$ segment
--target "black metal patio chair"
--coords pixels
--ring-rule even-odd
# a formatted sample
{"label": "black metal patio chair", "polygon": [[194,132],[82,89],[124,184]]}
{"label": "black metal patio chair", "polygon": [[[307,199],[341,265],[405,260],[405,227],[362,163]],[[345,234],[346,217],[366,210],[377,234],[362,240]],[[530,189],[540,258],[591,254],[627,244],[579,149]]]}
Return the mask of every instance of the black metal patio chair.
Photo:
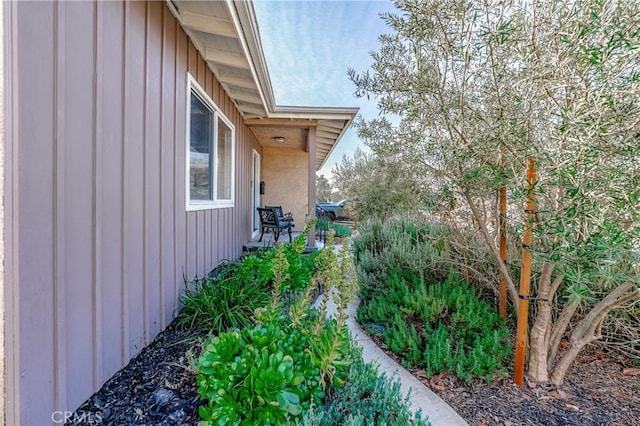
{"label": "black metal patio chair", "polygon": [[293,218],[292,213],[289,212],[285,214],[281,205],[265,205],[265,208],[269,208],[274,209],[276,210],[276,214],[278,215],[281,222],[291,222],[293,226],[294,219]]}
{"label": "black metal patio chair", "polygon": [[287,229],[289,237],[289,242],[292,243],[292,229],[294,225],[292,221],[287,221],[281,220],[280,216],[277,213],[276,209],[272,208],[262,208],[258,207],[257,209],[259,213],[261,224],[261,232],[260,239],[257,241],[261,242],[265,231],[265,229],[272,229],[275,236],[275,242],[277,242],[282,231]]}

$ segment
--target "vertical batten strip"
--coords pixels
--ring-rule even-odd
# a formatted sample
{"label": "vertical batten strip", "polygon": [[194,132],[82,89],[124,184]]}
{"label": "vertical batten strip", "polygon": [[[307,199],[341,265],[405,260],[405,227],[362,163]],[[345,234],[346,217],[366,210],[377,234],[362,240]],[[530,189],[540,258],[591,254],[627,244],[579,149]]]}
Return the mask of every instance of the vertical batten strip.
{"label": "vertical batten strip", "polygon": [[142,225],[141,229],[142,235],[142,294],[141,304],[142,308],[143,332],[143,339],[142,344],[144,348],[149,342],[150,330],[148,317],[149,313],[149,299],[147,294],[148,286],[147,243],[147,228],[146,230],[148,208],[147,197],[147,163],[148,133],[149,120],[148,116],[149,104],[149,59],[148,55],[149,47],[149,28],[150,12],[149,3],[145,1],[143,45],[144,50],[143,57],[143,75],[144,83],[143,87],[142,114],[142,185]]}
{"label": "vertical batten strip", "polygon": [[121,275],[122,265],[121,254],[123,249],[121,212],[122,200],[122,112],[122,40],[123,22],[122,17],[124,5],[122,2],[101,2],[101,26],[99,43],[100,49],[98,71],[101,75],[101,83],[98,87],[98,129],[99,143],[96,149],[96,158],[100,169],[99,176],[99,192],[96,196],[99,203],[97,223],[100,233],[100,240],[96,242],[99,250],[97,275],[100,279],[102,289],[99,293],[101,314],[97,316],[99,320],[98,329],[102,337],[98,339],[101,361],[99,377],[104,381],[122,368],[122,328]]}
{"label": "vertical batten strip", "polygon": [[103,172],[102,162],[98,155],[102,148],[103,90],[103,80],[102,66],[103,57],[102,46],[103,24],[103,2],[95,2],[95,11],[94,64],[94,102],[93,127],[94,133],[93,138],[94,142],[93,151],[93,189],[93,266],[92,270],[94,286],[93,291],[93,325],[94,329],[92,346],[94,359],[93,368],[93,387],[95,391],[101,386],[102,356],[101,346],[103,338],[102,327],[102,315],[103,309],[102,302],[102,227],[97,225],[102,223],[102,188],[104,184],[102,180]]}
{"label": "vertical batten strip", "polygon": [[186,275],[187,255],[187,223],[185,178],[186,174],[185,168],[186,108],[186,69],[188,65],[188,43],[186,35],[178,25],[176,31],[177,49],[175,75],[176,75],[175,88],[175,142],[174,151],[175,183],[174,187],[176,204],[175,228],[176,248],[176,283],[175,292],[177,301],[179,296],[179,288],[177,283]]}
{"label": "vertical batten strip", "polygon": [[145,57],[146,23],[146,2],[126,2],[129,9],[127,47],[127,90],[125,96],[126,131],[125,146],[125,174],[127,181],[125,188],[126,203],[125,214],[125,259],[126,301],[128,305],[129,350],[132,356],[138,353],[146,344],[146,312],[144,292],[144,275],[145,271],[144,260],[144,184],[145,106]]}
{"label": "vertical batten strip", "polygon": [[[215,248],[214,225],[216,215],[214,211],[212,211],[208,218],[209,230],[209,258],[208,260],[210,265],[215,266]],[[207,83],[208,90],[212,100],[216,102],[214,97],[215,93],[216,82],[212,74],[209,70],[208,74]]]}
{"label": "vertical batten strip", "polygon": [[147,31],[147,81],[148,92],[146,96],[147,100],[147,132],[146,137],[147,143],[145,156],[147,160],[145,175],[146,179],[146,216],[145,229],[146,249],[145,262],[147,266],[146,286],[147,311],[150,342],[162,329],[161,325],[162,299],[162,267],[161,232],[162,206],[160,202],[162,189],[161,159],[162,127],[162,44],[163,21],[162,16],[164,5],[159,2],[149,2],[147,14],[148,18]]}
{"label": "vertical batten strip", "polygon": [[[195,216],[196,212],[187,212],[185,208],[185,277],[187,281],[193,278],[192,273],[193,273],[192,262],[194,258],[191,254],[192,250],[191,249],[192,241],[190,233],[190,224]],[[182,147],[185,153],[184,164],[185,169],[184,173],[186,181],[185,184],[185,202],[189,197],[189,169],[187,165],[189,158],[188,149],[190,141],[186,139],[187,125],[187,112],[189,107],[188,103],[189,91],[189,86],[186,87],[185,120],[185,146]],[[187,61],[186,68],[188,73],[192,73],[194,72],[192,64],[191,65],[193,55],[191,47],[191,42],[187,35],[186,37],[187,42],[186,51]]]}
{"label": "vertical batten strip", "polygon": [[173,291],[176,307],[178,306],[179,290],[178,281],[179,283],[178,264],[181,264],[178,260],[179,253],[178,232],[178,221],[179,215],[184,215],[184,199],[180,200],[178,197],[178,187],[181,183],[178,164],[179,158],[178,152],[179,148],[178,137],[178,106],[179,98],[178,94],[179,74],[180,43],[179,41],[180,27],[176,25],[175,35],[175,50],[174,77],[173,98],[174,106],[173,125],[174,123],[173,140],[173,174],[174,178],[173,187],[173,203],[174,207],[173,222],[173,238],[174,242],[173,253],[174,263],[173,267],[174,271],[174,281]]}
{"label": "vertical batten strip", "polygon": [[[198,234],[202,234],[203,242],[202,246],[203,250],[203,261],[205,265],[211,265],[211,244],[212,240],[211,235],[211,227],[214,210],[203,210],[202,232],[198,232]],[[209,77],[210,72],[207,67],[204,61],[199,62],[199,68],[201,65],[204,69],[204,78],[202,82],[202,87],[211,99],[212,93],[212,88],[211,81]],[[212,188],[215,192],[216,188]],[[206,275],[206,267],[204,272]]]}
{"label": "vertical batten strip", "polygon": [[217,225],[216,234],[217,259],[216,261],[219,262],[224,258],[224,243],[222,235],[224,231],[224,225],[222,217],[223,216],[219,208],[216,212],[216,221]]}
{"label": "vertical batten strip", "polygon": [[162,56],[162,107],[161,111],[163,123],[162,128],[162,188],[161,192],[162,202],[163,238],[161,243],[163,264],[163,297],[162,301],[163,309],[163,328],[171,322],[175,308],[175,248],[176,244],[174,220],[176,215],[175,192],[175,161],[173,153],[175,149],[175,104],[176,100],[175,83],[176,78],[175,71],[175,65],[177,52],[176,35],[176,22],[167,5],[163,9],[163,44],[164,48]]}
{"label": "vertical batten strip", "polygon": [[2,188],[3,214],[3,265],[2,277],[4,318],[4,349],[3,357],[5,361],[4,370],[5,378],[3,399],[4,417],[6,424],[20,424],[20,396],[19,319],[19,288],[15,283],[19,282],[17,226],[17,214],[19,206],[17,184],[17,131],[18,127],[17,96],[16,90],[19,77],[15,57],[17,38],[14,32],[16,28],[16,7],[14,2],[3,2],[0,6],[0,16],[2,23],[2,56],[2,71],[0,75],[4,102],[0,106],[2,110],[2,136],[3,142],[0,147],[3,155],[1,169],[4,180]]}
{"label": "vertical batten strip", "polygon": [[[186,268],[186,276],[187,280],[193,279],[198,270],[197,259],[198,255],[197,248],[197,211],[186,212],[186,245],[187,249]],[[187,36],[187,69],[193,75],[197,76],[198,53],[195,47]],[[188,172],[186,165],[189,160],[187,156],[187,149],[189,145],[189,141],[185,141],[183,148],[185,157],[184,161],[185,167],[185,178],[189,180]],[[187,96],[184,98],[186,103],[188,95],[188,86],[184,83]],[[186,128],[187,122],[185,113],[185,138],[186,136]],[[185,191],[189,190],[187,181],[185,183]],[[185,192],[185,201],[188,196]]]}
{"label": "vertical batten strip", "polygon": [[[222,242],[224,249],[224,258],[228,260],[231,256],[229,254],[229,216],[229,209],[222,209],[220,212],[220,216],[222,216],[222,223],[224,223],[222,237]],[[224,112],[230,116],[229,111],[229,97],[225,94],[222,98],[222,102],[220,103],[220,107]]]}
{"label": "vertical batten strip", "polygon": [[122,365],[125,365],[130,358],[129,343],[130,336],[128,326],[129,309],[128,305],[125,266],[126,264],[126,234],[125,230],[126,222],[126,191],[127,187],[126,160],[127,119],[126,118],[127,80],[126,76],[127,60],[127,33],[130,2],[125,2],[123,8],[122,54],[122,100],[121,111],[122,129],[121,152],[121,174],[122,178],[121,183],[121,233],[120,237],[122,245],[121,255],[120,286],[121,305],[122,309],[121,314],[121,321]]}
{"label": "vertical batten strip", "polygon": [[64,285],[66,281],[65,264],[65,222],[64,218],[65,194],[65,153],[64,144],[66,139],[65,124],[66,86],[65,82],[66,72],[65,62],[66,40],[66,22],[65,18],[66,2],[56,2],[55,6],[54,21],[54,54],[55,60],[53,81],[54,87],[54,115],[53,119],[54,133],[53,198],[53,221],[54,225],[53,238],[55,249],[53,254],[54,272],[53,299],[54,355],[54,367],[55,407],[59,410],[67,410],[67,380],[66,327],[65,314],[66,310]]}
{"label": "vertical batten strip", "polygon": [[166,5],[162,5],[160,21],[161,33],[160,44],[160,71],[159,115],[159,138],[158,142],[159,150],[159,165],[158,172],[159,198],[158,212],[159,216],[158,236],[159,250],[159,311],[159,327],[162,331],[165,327],[165,312],[164,293],[165,289],[164,258],[166,239],[164,238],[165,232],[163,195],[164,191],[162,176],[164,163],[163,159],[164,145],[164,89],[164,80],[165,76],[164,71],[165,51],[166,47],[165,40],[165,17],[167,10]]}

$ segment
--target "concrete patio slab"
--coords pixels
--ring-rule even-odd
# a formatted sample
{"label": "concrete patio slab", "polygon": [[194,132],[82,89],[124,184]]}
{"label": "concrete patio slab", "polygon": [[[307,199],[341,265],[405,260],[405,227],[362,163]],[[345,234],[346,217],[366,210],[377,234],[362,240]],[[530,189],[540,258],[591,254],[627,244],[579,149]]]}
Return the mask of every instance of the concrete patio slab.
{"label": "concrete patio slab", "polygon": [[[287,233],[280,235],[277,243],[273,234],[270,232],[265,234],[262,241],[258,241],[259,236],[254,237],[249,241],[245,242],[243,245],[243,252],[250,252],[272,248],[277,244],[289,243],[289,237]],[[319,250],[324,246],[323,242],[315,240],[316,247],[305,247],[305,253],[307,253]],[[292,231],[292,242],[297,237],[303,233],[299,231]]]}

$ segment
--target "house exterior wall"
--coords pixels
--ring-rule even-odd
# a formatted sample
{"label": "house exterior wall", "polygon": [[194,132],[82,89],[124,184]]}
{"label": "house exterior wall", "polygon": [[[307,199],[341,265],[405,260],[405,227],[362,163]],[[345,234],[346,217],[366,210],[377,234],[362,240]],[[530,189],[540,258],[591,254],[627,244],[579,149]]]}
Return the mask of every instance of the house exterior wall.
{"label": "house exterior wall", "polygon": [[[3,177],[5,173],[5,165],[4,161],[5,151],[5,142],[11,127],[7,125],[7,115],[5,111],[9,97],[7,94],[7,83],[11,81],[6,65],[5,57],[7,50],[5,44],[7,40],[5,37],[5,27],[10,27],[5,22],[5,7],[4,2],[0,2],[0,177]],[[3,301],[5,300],[4,293],[5,248],[5,233],[0,231],[0,345],[0,359],[3,360],[0,364],[0,418],[4,419],[5,407],[5,389],[6,385],[5,364],[6,355],[5,346],[5,317],[6,310]],[[0,183],[0,229],[5,229],[4,222],[4,185]],[[2,182],[6,181],[2,178]]]}
{"label": "house exterior wall", "polygon": [[302,230],[305,225],[305,215],[308,211],[308,184],[309,166],[308,153],[301,150],[282,148],[267,147],[263,148],[263,179],[265,183],[265,193],[262,199],[263,205],[282,205],[284,212],[292,212],[295,222],[295,230]]}
{"label": "house exterior wall", "polygon": [[[188,279],[205,274],[221,260],[238,257],[251,232],[250,172],[255,138],[164,2],[12,2],[9,16],[12,46],[13,133],[6,143],[5,200],[6,269],[4,273],[7,317],[7,424],[40,425],[55,423],[54,411],[73,411],[155,337],[175,317],[184,274]],[[187,71],[193,75],[236,128],[235,206],[231,208],[185,212],[185,155]]]}

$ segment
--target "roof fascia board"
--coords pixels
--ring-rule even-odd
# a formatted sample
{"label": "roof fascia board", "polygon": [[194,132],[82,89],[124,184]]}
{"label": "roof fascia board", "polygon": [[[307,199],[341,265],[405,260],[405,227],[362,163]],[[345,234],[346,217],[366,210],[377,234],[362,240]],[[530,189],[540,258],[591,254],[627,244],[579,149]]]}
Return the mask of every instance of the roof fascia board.
{"label": "roof fascia board", "polygon": [[347,120],[351,121],[357,114],[359,112],[359,108],[336,107],[296,107],[288,106],[286,107],[277,107],[274,111],[270,111],[268,117],[271,118],[305,118],[321,120]]}
{"label": "roof fascia board", "polygon": [[226,0],[227,6],[230,14],[239,33],[239,40],[241,44],[245,55],[249,63],[251,73],[257,84],[258,90],[263,103],[268,114],[270,110],[274,110],[275,102],[272,87],[266,62],[259,34],[259,29],[252,0]]}
{"label": "roof fascia board", "polygon": [[251,127],[255,126],[258,127],[293,127],[302,128],[317,127],[318,121],[314,119],[304,118],[299,118],[295,119],[289,118],[263,118],[248,119],[244,122]]}
{"label": "roof fascia board", "polygon": [[336,137],[335,142],[320,164],[316,166],[316,171],[320,170],[328,160],[338,143],[344,135],[344,134],[351,125],[352,121],[355,116],[355,113],[345,124],[342,130],[338,136]]}

